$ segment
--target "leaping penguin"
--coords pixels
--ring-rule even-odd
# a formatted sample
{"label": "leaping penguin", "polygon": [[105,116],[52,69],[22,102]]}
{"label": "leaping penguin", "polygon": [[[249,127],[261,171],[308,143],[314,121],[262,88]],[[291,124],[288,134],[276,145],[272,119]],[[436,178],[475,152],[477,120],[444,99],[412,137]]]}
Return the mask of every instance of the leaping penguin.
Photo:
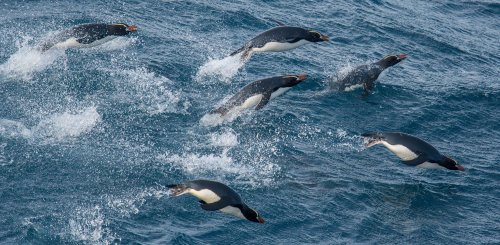
{"label": "leaping penguin", "polygon": [[172,194],[175,196],[179,196],[188,193],[198,198],[200,203],[201,208],[207,211],[221,211],[253,222],[264,223],[264,219],[255,210],[248,207],[241,199],[238,193],[226,185],[219,182],[204,180],[195,180],[191,181],[188,181],[181,184],[173,184],[167,186]]}
{"label": "leaping penguin", "polygon": [[465,171],[464,167],[458,164],[455,160],[443,155],[430,144],[414,136],[398,132],[378,132],[376,133],[365,133],[361,135],[365,138],[366,147],[370,147],[377,144],[383,144],[388,149],[399,157],[402,161],[404,163],[411,166],[415,166],[425,168],[436,168],[454,170]]}
{"label": "leaping penguin", "polygon": [[76,47],[93,47],[102,44],[119,36],[123,36],[127,35],[131,32],[137,32],[137,26],[124,24],[125,23],[119,23],[115,24],[88,24],[78,25],[58,33],[44,41],[44,42],[37,47],[42,53],[53,47],[62,48],[64,49]]}
{"label": "leaping penguin", "polygon": [[386,56],[382,59],[377,62],[370,64],[366,65],[362,65],[357,67],[343,76],[331,81],[330,84],[333,89],[341,91],[350,91],[358,87],[364,87],[364,95],[368,95],[373,89],[375,80],[377,80],[380,74],[386,69],[404,60],[407,56],[404,54],[400,54],[398,55],[390,55]]}
{"label": "leaping penguin", "polygon": [[241,60],[247,60],[253,52],[278,52],[290,50],[304,45],[309,43],[329,41],[329,37],[320,33],[320,32],[312,30],[307,30],[301,27],[279,26],[268,30],[258,35],[249,41],[239,49],[229,55],[233,56],[239,53],[242,53]]}
{"label": "leaping penguin", "polygon": [[224,116],[229,113],[236,113],[246,109],[255,107],[255,111],[261,109],[271,100],[287,91],[307,78],[305,74],[300,75],[292,75],[272,77],[256,81],[249,84],[242,88],[238,93],[233,96],[223,105],[209,114],[219,114],[220,116]]}

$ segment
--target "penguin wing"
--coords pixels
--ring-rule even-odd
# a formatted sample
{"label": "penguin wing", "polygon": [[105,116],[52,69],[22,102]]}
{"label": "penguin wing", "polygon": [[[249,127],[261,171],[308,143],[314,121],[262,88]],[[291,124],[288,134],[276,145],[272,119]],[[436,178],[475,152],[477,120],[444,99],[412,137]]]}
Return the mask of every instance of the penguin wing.
{"label": "penguin wing", "polygon": [[205,203],[199,202],[201,203],[200,206],[201,208],[207,211],[216,211],[228,206],[231,204],[227,198],[222,198],[222,199],[216,202],[212,203]]}
{"label": "penguin wing", "polygon": [[255,108],[255,110],[259,110],[263,108],[270,100],[271,94],[273,93],[269,92],[266,92],[268,93],[264,93],[262,98]]}
{"label": "penguin wing", "polygon": [[417,158],[411,160],[403,161],[402,162],[408,165],[412,166],[416,166],[425,162],[428,161],[428,157],[427,154],[423,153],[420,153]]}

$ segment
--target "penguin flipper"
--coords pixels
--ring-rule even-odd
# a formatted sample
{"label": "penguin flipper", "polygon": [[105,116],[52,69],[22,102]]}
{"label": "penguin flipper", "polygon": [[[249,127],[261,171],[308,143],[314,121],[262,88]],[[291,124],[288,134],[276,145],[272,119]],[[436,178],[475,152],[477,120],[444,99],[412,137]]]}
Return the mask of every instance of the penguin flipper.
{"label": "penguin flipper", "polygon": [[371,91],[372,91],[374,87],[374,82],[372,81],[367,82],[363,83],[363,85],[364,91],[363,96],[368,96]]}
{"label": "penguin flipper", "polygon": [[213,203],[208,203],[200,204],[200,207],[205,210],[208,211],[216,211],[221,209],[229,205],[230,204],[222,199],[218,201]]}
{"label": "penguin flipper", "polygon": [[416,166],[425,162],[428,161],[428,158],[426,154],[420,153],[417,158],[411,160],[403,161],[401,161],[407,165],[412,166]]}
{"label": "penguin flipper", "polygon": [[265,93],[260,101],[255,108],[255,110],[259,110],[261,109],[270,101],[271,93]]}

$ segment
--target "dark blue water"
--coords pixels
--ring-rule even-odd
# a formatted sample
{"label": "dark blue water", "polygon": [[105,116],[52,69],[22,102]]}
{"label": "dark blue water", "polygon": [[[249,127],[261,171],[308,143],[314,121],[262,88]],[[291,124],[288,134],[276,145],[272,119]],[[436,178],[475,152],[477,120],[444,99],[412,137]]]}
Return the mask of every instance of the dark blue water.
{"label": "dark blue water", "polygon": [[[491,244],[500,242],[500,67],[500,4],[495,1],[329,1],[52,1],[25,1],[3,0],[0,7],[0,244],[107,244],[111,243],[174,244],[354,244]],[[270,103],[261,111],[247,113],[231,122],[209,127],[200,124],[202,116],[251,81],[270,76],[307,73],[310,79]],[[403,166],[393,154],[379,146],[364,150],[359,134],[378,130],[410,133],[430,142],[443,153],[456,159],[466,168],[465,172],[420,169]],[[170,198],[164,185],[199,178],[222,181],[237,190],[250,206],[258,210],[268,223],[262,225],[200,209],[194,197]],[[329,43],[311,44],[289,52],[256,54],[245,65],[223,58],[258,33],[276,26],[268,17],[293,25],[313,28],[333,38]],[[95,48],[54,51],[42,55],[31,49],[37,42],[51,34],[77,24],[95,22],[125,22],[139,26],[138,33]],[[329,92],[327,86],[329,77],[394,53],[406,53],[409,58],[382,73],[373,95],[363,98],[360,90],[349,93]]]}

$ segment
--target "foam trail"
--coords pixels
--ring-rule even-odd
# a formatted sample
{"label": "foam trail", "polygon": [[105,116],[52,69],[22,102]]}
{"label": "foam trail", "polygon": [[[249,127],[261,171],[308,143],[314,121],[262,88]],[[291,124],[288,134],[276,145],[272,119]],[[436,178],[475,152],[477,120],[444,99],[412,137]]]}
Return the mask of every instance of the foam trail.
{"label": "foam trail", "polygon": [[53,115],[47,119],[43,120],[35,127],[31,130],[36,137],[46,138],[54,140],[62,140],[66,138],[77,137],[82,134],[90,131],[101,119],[96,107],[95,106],[91,106],[76,112],[70,112],[58,113]]}
{"label": "foam trail", "polygon": [[234,110],[236,111],[231,111],[227,113],[227,114],[223,116],[217,113],[213,113],[213,114],[209,113],[205,114],[200,120],[200,125],[203,126],[208,127],[212,127],[220,125],[225,123],[229,123],[233,121],[240,116],[243,112]]}
{"label": "foam trail", "polygon": [[25,80],[30,80],[35,72],[39,72],[44,70],[56,61],[60,57],[65,55],[64,50],[58,49],[51,49],[45,52],[41,52],[35,48],[27,46],[21,46],[16,53],[10,56],[10,57],[5,63],[0,65],[0,74],[8,77],[15,78],[19,78]]}
{"label": "foam trail", "polygon": [[236,75],[241,67],[243,67],[248,59],[244,60],[241,59],[241,53],[233,56],[229,56],[220,60],[210,60],[200,67],[196,75],[195,80],[198,82],[203,82],[206,77],[215,77],[220,79],[227,83],[230,83],[232,78]]}
{"label": "foam trail", "polygon": [[93,207],[83,208],[78,208],[73,216],[69,221],[69,230],[72,237],[77,241],[83,241],[92,244],[109,244],[114,240],[114,236],[106,226],[105,218],[102,212],[102,208],[97,205]]}
{"label": "foam trail", "polygon": [[0,135],[6,137],[12,137],[14,138],[20,136],[26,138],[27,138],[31,137],[32,133],[32,131],[25,126],[25,125],[20,122],[4,119],[0,119]]}

